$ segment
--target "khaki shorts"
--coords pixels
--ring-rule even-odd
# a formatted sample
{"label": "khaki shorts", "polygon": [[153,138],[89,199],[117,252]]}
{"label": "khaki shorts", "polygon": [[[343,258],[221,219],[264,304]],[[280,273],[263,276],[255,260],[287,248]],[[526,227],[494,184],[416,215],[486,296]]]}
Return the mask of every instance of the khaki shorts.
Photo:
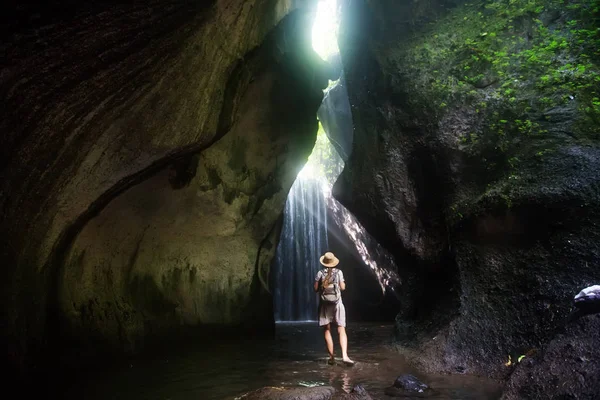
{"label": "khaki shorts", "polygon": [[341,300],[334,304],[328,303],[319,303],[319,326],[324,326],[333,323],[337,324],[338,326],[345,327],[346,325],[346,317],[345,308]]}

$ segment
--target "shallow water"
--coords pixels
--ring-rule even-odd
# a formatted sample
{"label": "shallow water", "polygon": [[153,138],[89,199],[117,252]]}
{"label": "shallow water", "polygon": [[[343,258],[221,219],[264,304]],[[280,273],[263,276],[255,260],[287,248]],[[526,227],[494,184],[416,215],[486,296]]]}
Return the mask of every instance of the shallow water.
{"label": "shallow water", "polygon": [[[391,326],[368,324],[356,324],[348,326],[349,344],[349,354],[358,363],[353,367],[327,365],[322,336],[315,322],[307,323],[278,324],[275,339],[217,340],[208,346],[190,348],[186,351],[176,351],[118,368],[82,381],[70,388],[63,398],[110,399],[168,399],[172,400],[197,399],[215,400],[232,399],[244,393],[265,386],[303,385],[307,386],[328,385],[347,391],[357,384],[362,384],[374,398],[388,399],[383,390],[392,384],[398,374],[413,373],[439,392],[433,399],[500,399],[500,389],[496,383],[489,380],[462,375],[446,376],[428,376],[411,369],[392,348]],[[338,343],[336,334],[333,339]]]}

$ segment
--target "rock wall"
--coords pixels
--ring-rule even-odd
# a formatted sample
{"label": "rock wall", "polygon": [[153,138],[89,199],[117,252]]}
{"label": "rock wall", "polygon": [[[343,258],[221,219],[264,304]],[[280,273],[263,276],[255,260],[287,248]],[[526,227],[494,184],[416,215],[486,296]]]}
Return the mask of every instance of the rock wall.
{"label": "rock wall", "polygon": [[432,371],[463,372],[505,377],[507,359],[545,346],[564,323],[575,293],[599,279],[600,154],[598,122],[598,58],[597,3],[589,1],[481,2],[424,1],[414,2],[346,0],[344,6],[340,44],[355,128],[353,151],[334,192],[374,236],[395,255],[402,282],[402,305],[397,320],[398,339],[421,366]]}
{"label": "rock wall", "polygon": [[324,129],[327,134],[330,141],[344,162],[346,162],[352,150],[353,134],[352,116],[347,92],[345,79],[342,73],[337,83],[327,91],[318,112],[318,117],[322,124]]}
{"label": "rock wall", "polygon": [[397,312],[398,304],[396,293],[399,283],[396,272],[397,268],[391,255],[370,236],[349,211],[345,210],[334,198],[328,196],[328,234],[329,250],[333,252],[340,261],[339,268],[343,271],[346,282],[346,289],[343,293],[343,300],[346,308],[347,322],[366,321],[374,321],[381,322],[393,320]]}
{"label": "rock wall", "polygon": [[520,363],[514,365],[515,370],[509,378],[502,400],[519,399],[558,399],[562,398],[591,399],[595,398],[600,390],[600,365],[597,361],[600,357],[600,348],[598,344],[598,333],[600,321],[599,315],[585,317],[571,324],[561,331],[545,346],[544,351],[539,351],[526,355]]}
{"label": "rock wall", "polygon": [[[305,162],[314,144],[315,110],[319,102],[319,90],[305,94],[299,89],[296,96],[288,96],[290,88],[305,80],[304,74],[293,74],[285,62],[301,66],[283,51],[281,63],[265,53],[273,50],[265,44],[251,60],[262,65],[249,64],[254,77],[240,100],[238,114],[230,131],[208,149],[178,161],[117,197],[81,230],[70,249],[58,280],[61,312],[69,326],[63,334],[89,339],[95,337],[134,351],[149,336],[173,332],[175,326],[259,324],[273,319],[272,308],[252,309],[256,288],[252,286],[255,276],[262,279],[264,296],[270,258],[258,260],[259,249],[271,230],[275,230],[289,189],[295,179],[297,168]],[[285,29],[292,21],[285,20],[280,29]]]}
{"label": "rock wall", "polygon": [[[90,332],[130,348],[150,327],[186,323],[237,323],[241,316],[231,308],[250,299],[249,279],[256,286],[255,264],[268,265],[269,250],[257,251],[276,221],[293,174],[292,165],[300,166],[308,153],[317,127],[314,118],[326,80],[304,34],[312,8],[312,1],[264,0],[171,1],[158,0],[149,2],[97,2],[92,5],[65,1],[5,5],[2,51],[6,60],[0,72],[0,91],[4,100],[0,118],[2,137],[0,207],[2,274],[2,338],[12,363],[22,366],[46,344],[49,331]],[[189,299],[180,291],[196,282]],[[214,267],[215,278],[204,269]]]}

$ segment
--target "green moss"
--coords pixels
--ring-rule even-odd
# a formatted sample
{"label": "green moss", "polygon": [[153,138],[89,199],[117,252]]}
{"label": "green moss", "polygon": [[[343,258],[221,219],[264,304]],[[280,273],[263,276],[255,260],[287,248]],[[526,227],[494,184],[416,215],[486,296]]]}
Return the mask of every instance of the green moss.
{"label": "green moss", "polygon": [[597,144],[600,137],[600,0],[488,0],[469,2],[451,9],[437,19],[400,33],[375,52],[400,106],[418,119],[419,132],[436,138],[442,128],[449,135],[457,134],[461,149],[473,171],[472,199],[458,198],[446,210],[450,225],[464,221],[482,209],[509,209],[519,206],[519,199],[542,179],[538,166],[549,162],[564,143]]}
{"label": "green moss", "polygon": [[[402,82],[410,82],[415,87],[403,89],[412,92],[408,102],[415,107],[422,108],[427,119],[439,120],[452,109],[470,107],[479,115],[482,124],[478,141],[467,137],[464,142],[475,152],[482,152],[481,146],[507,152],[514,146],[519,146],[523,136],[542,135],[548,132],[543,120],[550,121],[549,114],[558,109],[575,109],[578,118],[570,129],[575,139],[599,139],[598,124],[600,120],[600,70],[597,65],[600,58],[600,0],[494,0],[469,3],[451,10],[439,20],[417,31],[413,40],[398,42],[390,58],[382,62],[391,69],[400,70]],[[481,131],[496,136],[482,138]]]}

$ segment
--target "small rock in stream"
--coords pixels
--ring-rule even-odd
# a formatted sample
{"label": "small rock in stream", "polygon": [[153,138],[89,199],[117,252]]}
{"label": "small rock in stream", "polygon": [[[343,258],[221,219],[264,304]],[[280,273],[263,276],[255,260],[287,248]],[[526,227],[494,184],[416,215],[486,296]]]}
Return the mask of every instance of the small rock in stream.
{"label": "small rock in stream", "polygon": [[374,400],[365,389],[360,385],[356,385],[350,393],[346,393],[339,395],[334,396],[332,400]]}
{"label": "small rock in stream", "polygon": [[427,397],[435,393],[430,387],[419,380],[419,379],[414,376],[409,374],[398,376],[393,385],[385,390],[386,395],[394,397]]}
{"label": "small rock in stream", "polygon": [[415,376],[408,374],[398,376],[393,385],[393,386],[400,389],[417,392],[422,392],[429,388],[428,386],[420,381]]}

